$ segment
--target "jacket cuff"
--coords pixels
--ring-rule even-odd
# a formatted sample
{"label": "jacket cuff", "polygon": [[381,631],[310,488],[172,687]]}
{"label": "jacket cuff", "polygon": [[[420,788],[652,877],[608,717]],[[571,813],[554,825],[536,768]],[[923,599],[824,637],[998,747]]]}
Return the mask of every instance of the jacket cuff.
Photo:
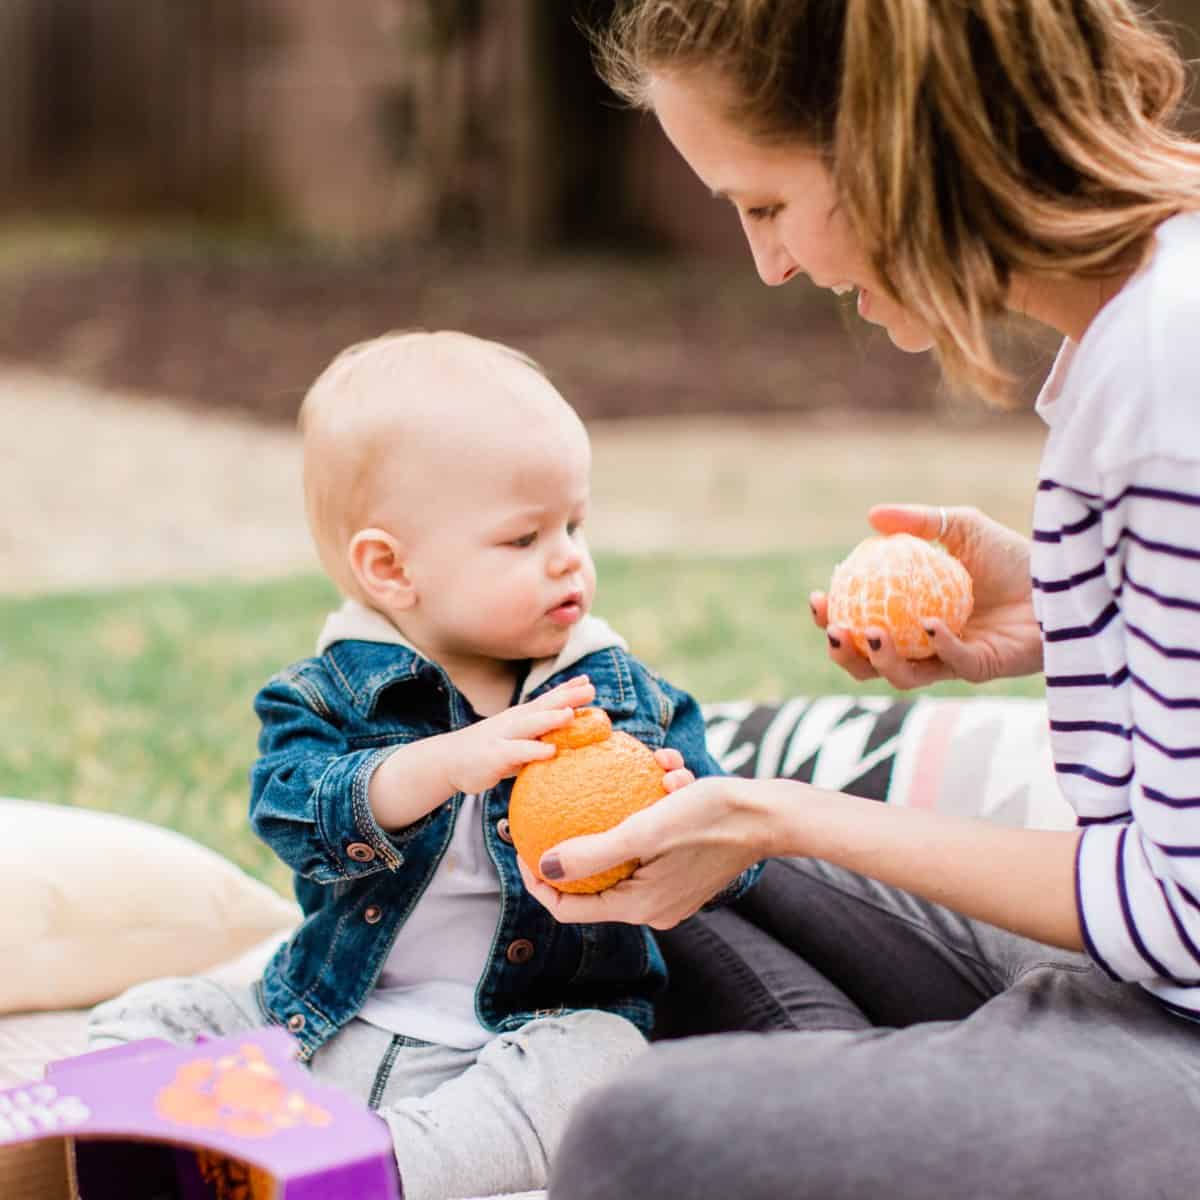
{"label": "jacket cuff", "polygon": [[700,911],[710,911],[728,904],[739,899],[749,891],[759,879],[764,869],[765,864],[761,862],[748,868],[736,877],[724,888],[703,905]]}
{"label": "jacket cuff", "polygon": [[330,859],[339,866],[343,879],[353,879],[378,872],[382,866],[394,871],[403,864],[404,858],[389,835],[375,818],[369,803],[368,788],[374,772],[397,747],[389,746],[372,750],[353,753],[333,759],[317,784],[316,806],[318,825]]}

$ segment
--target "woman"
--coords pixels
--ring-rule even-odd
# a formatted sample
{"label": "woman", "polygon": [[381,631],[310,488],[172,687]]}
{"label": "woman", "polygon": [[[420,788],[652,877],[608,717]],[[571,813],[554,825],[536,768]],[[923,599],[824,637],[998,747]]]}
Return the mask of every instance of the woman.
{"label": "woman", "polygon": [[879,629],[861,659],[842,630],[828,627],[829,654],[858,680],[878,674],[904,689],[949,676],[979,681],[1045,668],[1056,770],[1080,821],[1074,832],[1016,830],[869,802],[793,782],[710,779],[685,787],[606,834],[563,843],[540,862],[546,878],[571,879],[636,856],[643,864],[630,881],[596,897],[561,895],[527,875],[526,882],[560,921],[639,920],[669,930],[757,858],[775,858],[735,919],[687,922],[711,948],[713,988],[746,999],[740,1027],[784,1032],[688,1039],[655,1046],[619,1086],[597,1092],[576,1116],[554,1169],[551,1200],[647,1195],[688,1197],[1195,1197],[1200,1188],[1200,541],[1200,148],[1169,128],[1185,80],[1171,45],[1123,0],[628,0],[603,44],[602,69],[623,95],[651,110],[701,181],[736,207],[763,282],[777,286],[802,273],[833,291],[858,289],[858,311],[908,351],[934,348],[950,379],[1000,397],[1007,383],[986,342],[986,321],[1007,310],[1035,317],[1066,338],[1037,406],[1049,427],[1030,542],[969,508],[881,506],[869,515],[876,528],[941,539],[973,575],[978,607],[961,640],[931,621],[937,659],[906,663]]}

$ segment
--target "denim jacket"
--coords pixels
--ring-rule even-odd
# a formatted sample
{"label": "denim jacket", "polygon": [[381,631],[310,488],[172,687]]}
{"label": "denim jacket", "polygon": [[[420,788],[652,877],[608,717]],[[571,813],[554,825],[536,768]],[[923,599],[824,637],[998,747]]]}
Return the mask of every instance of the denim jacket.
{"label": "denim jacket", "polygon": [[[367,799],[371,774],[395,746],[464,727],[480,718],[440,667],[403,642],[386,618],[349,604],[376,624],[379,640],[330,639],[318,656],[301,661],[272,678],[254,700],[261,723],[258,758],[251,775],[250,817],[255,830],[295,872],[295,889],[305,920],[270,962],[258,987],[263,1010],[297,1037],[304,1060],[357,1014],[380,975],[395,938],[434,874],[446,850],[463,796],[457,794],[405,829],[386,831],[375,820]],[[582,1007],[618,1012],[649,1033],[653,998],[666,983],[665,964],[650,929],[622,923],[560,924],[524,889],[506,824],[511,779],[479,796],[484,818],[484,843],[500,877],[500,904],[490,960],[476,988],[476,1015],[485,1028],[497,1032],[513,1029],[536,1017]],[[596,617],[580,622],[559,658],[533,663],[520,695],[526,700],[579,673],[588,674],[612,723],[652,747],[674,746],[697,777],[724,773],[706,749],[703,719],[694,698],[672,687],[631,656],[620,639]],[[737,898],[756,879],[761,867],[747,869],[710,904]]]}

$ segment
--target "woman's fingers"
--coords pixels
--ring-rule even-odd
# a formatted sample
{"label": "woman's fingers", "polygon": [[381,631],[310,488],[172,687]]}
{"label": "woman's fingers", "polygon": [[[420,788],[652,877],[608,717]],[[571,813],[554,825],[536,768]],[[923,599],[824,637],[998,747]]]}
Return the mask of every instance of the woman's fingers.
{"label": "woman's fingers", "polygon": [[825,629],[828,623],[827,602],[827,595],[822,591],[814,591],[809,594],[809,605],[814,621],[819,628]]}
{"label": "woman's fingers", "polygon": [[[884,534],[907,533],[932,541],[942,540],[949,531],[950,525],[954,518],[953,509],[923,504],[880,504],[872,507],[868,512],[868,522],[879,532]],[[946,523],[943,529],[942,512],[946,513]]]}
{"label": "woman's fingers", "polygon": [[881,627],[873,627],[866,631],[870,664],[878,674],[899,690],[909,690],[925,686],[942,679],[950,678],[952,673],[947,665],[938,658],[911,660],[899,654],[889,633]]}
{"label": "woman's fingers", "polygon": [[828,657],[858,681],[865,681],[876,677],[877,672],[871,663],[859,653],[848,631],[836,626],[826,626],[826,632]]}

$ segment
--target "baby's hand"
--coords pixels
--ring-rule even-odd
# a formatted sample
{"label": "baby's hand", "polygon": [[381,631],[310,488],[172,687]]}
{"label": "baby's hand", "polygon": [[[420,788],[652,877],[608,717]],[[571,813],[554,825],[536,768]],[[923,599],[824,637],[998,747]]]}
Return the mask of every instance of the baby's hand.
{"label": "baby's hand", "polygon": [[664,787],[668,793],[672,792],[695,781],[695,777],[692,771],[685,766],[683,758],[680,752],[673,748],[667,747],[653,751],[656,760],[666,773],[663,780]]}
{"label": "baby's hand", "polygon": [[557,686],[538,698],[513,707],[445,737],[454,757],[447,776],[453,792],[480,793],[496,785],[500,780],[514,775],[526,763],[555,756],[556,749],[552,744],[538,740],[541,736],[571,722],[578,707],[586,707],[595,697],[595,688],[587,677],[581,675]]}

